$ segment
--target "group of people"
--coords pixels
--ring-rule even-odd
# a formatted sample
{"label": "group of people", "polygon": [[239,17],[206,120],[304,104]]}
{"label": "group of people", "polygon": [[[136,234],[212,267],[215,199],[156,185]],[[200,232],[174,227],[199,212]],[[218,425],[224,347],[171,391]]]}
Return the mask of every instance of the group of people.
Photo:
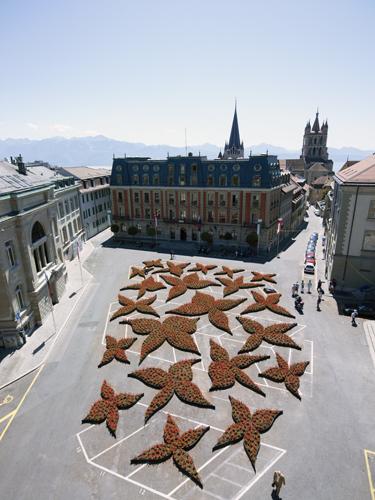
{"label": "group of people", "polygon": [[[302,278],[300,286],[298,281],[292,285],[292,296],[295,300],[295,306],[298,311],[302,312],[304,303],[301,297],[298,293],[300,288],[302,295],[305,291],[305,283]],[[322,287],[322,281],[319,279],[317,286],[318,297],[317,302],[317,311],[321,311],[320,307],[321,301],[322,303],[324,291]],[[310,278],[307,284],[307,294],[311,294],[312,285],[312,281]]]}

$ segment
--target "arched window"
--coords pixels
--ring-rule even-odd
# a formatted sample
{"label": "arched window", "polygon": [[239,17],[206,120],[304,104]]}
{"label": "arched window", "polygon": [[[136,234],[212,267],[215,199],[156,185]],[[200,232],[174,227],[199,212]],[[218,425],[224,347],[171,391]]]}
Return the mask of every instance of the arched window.
{"label": "arched window", "polygon": [[239,187],[239,176],[237,175],[233,175],[232,180],[232,186],[237,187]]}
{"label": "arched window", "polygon": [[43,227],[38,220],[33,226],[31,234],[32,248],[35,266],[38,273],[49,264],[50,261],[47,244],[47,238],[44,231]]}
{"label": "arched window", "polygon": [[143,185],[148,185],[149,183],[149,175],[147,174],[143,174]]}
{"label": "arched window", "polygon": [[220,175],[219,182],[219,186],[222,187],[226,187],[227,183],[227,179],[226,175]]}
{"label": "arched window", "polygon": [[45,236],[45,232],[43,228],[43,227],[39,221],[37,221],[33,226],[31,235],[33,244]]}
{"label": "arched window", "polygon": [[254,176],[253,177],[252,182],[252,186],[255,187],[260,187],[261,185],[261,177],[260,175],[256,175]]}

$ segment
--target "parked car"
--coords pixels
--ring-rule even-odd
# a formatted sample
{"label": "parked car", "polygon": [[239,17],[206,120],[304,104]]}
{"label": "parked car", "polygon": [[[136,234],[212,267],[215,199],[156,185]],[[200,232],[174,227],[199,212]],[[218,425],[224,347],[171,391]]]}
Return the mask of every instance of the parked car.
{"label": "parked car", "polygon": [[359,317],[368,317],[375,318],[375,306],[372,304],[368,304],[364,303],[362,304],[356,305],[350,304],[352,305],[345,305],[343,310],[345,315],[351,315],[355,308],[358,312]]}
{"label": "parked car", "polygon": [[305,259],[307,259],[311,258],[315,259],[315,252],[306,252],[305,255]]}
{"label": "parked car", "polygon": [[310,237],[310,241],[311,240],[317,241],[318,239],[318,233],[314,232]]}
{"label": "parked car", "polygon": [[275,293],[277,293],[276,289],[272,288],[274,287],[268,286],[266,286],[262,288],[262,292],[263,291],[268,294]]}
{"label": "parked car", "polygon": [[304,267],[304,273],[309,274],[315,274],[315,265],[311,263],[306,263]]}
{"label": "parked car", "polygon": [[314,257],[310,257],[305,259],[305,264],[308,264],[309,263],[314,265],[315,267],[316,263],[316,259]]}

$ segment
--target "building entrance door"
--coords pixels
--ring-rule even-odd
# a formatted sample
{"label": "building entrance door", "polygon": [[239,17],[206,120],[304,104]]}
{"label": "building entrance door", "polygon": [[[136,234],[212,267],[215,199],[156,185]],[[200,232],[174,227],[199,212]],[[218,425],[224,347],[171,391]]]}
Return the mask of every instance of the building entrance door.
{"label": "building entrance door", "polygon": [[182,241],[186,241],[187,237],[186,229],[185,228],[181,228],[180,231],[180,240]]}

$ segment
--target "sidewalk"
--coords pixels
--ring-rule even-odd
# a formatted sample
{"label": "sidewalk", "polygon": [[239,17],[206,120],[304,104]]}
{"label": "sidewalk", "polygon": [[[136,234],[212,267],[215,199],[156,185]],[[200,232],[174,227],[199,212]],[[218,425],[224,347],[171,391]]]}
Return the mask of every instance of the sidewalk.
{"label": "sidewalk", "polygon": [[55,318],[56,330],[51,312],[43,324],[32,332],[27,338],[26,344],[17,350],[11,351],[0,362],[0,389],[36,369],[45,361],[53,346],[78,304],[93,276],[84,269],[83,263],[101,243],[105,236],[101,233],[97,236],[85,243],[80,255],[82,267],[82,279],[79,260],[76,258],[72,261],[65,261],[68,277],[65,292],[59,303],[55,305],[53,309]]}

